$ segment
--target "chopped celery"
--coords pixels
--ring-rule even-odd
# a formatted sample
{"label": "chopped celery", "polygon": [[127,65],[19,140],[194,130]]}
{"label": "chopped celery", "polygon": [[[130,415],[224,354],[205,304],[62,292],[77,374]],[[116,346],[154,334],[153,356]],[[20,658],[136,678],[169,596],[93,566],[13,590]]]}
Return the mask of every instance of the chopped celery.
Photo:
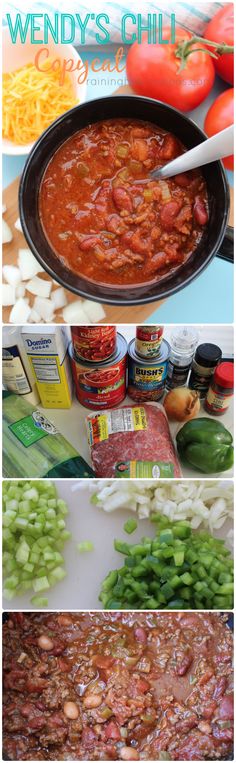
{"label": "chopped celery", "polygon": [[83,552],[92,551],[94,550],[94,546],[92,542],[88,541],[82,541],[84,542],[77,543],[76,546],[79,552]]}
{"label": "chopped celery", "polygon": [[[49,588],[65,576],[64,561],[62,553],[65,543],[71,536],[70,532],[65,529],[65,517],[68,512],[65,502],[58,498],[55,485],[47,480],[40,480],[28,481],[20,480],[16,482],[7,481],[3,482],[3,505],[2,514],[3,530],[2,534],[3,546],[3,563],[4,595],[9,600],[29,590],[34,590],[36,594]],[[36,595],[31,602],[37,606],[47,606],[47,599]]]}

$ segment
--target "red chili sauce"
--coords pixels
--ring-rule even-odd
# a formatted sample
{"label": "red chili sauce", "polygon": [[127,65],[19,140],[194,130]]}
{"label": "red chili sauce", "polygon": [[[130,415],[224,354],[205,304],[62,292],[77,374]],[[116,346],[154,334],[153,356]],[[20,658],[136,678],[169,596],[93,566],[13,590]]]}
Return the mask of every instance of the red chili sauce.
{"label": "red chili sauce", "polygon": [[197,247],[208,220],[208,205],[206,184],[200,172],[196,170],[165,180],[151,180],[150,170],[160,167],[184,152],[185,148],[174,135],[150,123],[127,119],[117,119],[95,123],[76,133],[57,150],[47,167],[43,177],[39,193],[39,211],[42,225],[51,247],[68,269],[91,280],[108,285],[135,285],[157,280],[172,273],[186,261]]}
{"label": "red chili sauce", "polygon": [[233,687],[232,664],[233,639],[226,622],[228,616],[215,613],[173,613],[83,612],[79,613],[11,613],[3,628],[3,656],[4,690],[3,700],[4,752],[12,760],[178,760],[229,760],[232,752],[233,728]]}

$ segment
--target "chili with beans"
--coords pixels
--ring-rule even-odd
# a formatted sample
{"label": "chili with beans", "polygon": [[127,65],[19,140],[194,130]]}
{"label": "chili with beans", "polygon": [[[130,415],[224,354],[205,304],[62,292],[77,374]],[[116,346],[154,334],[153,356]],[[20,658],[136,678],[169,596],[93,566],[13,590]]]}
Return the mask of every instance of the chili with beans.
{"label": "chili with beans", "polygon": [[80,613],[11,613],[3,628],[4,711],[4,750],[11,760],[198,760],[229,759],[232,749],[233,730],[232,635],[226,623],[227,616],[216,613],[164,613],[86,612]]}
{"label": "chili with beans", "polygon": [[163,165],[185,151],[184,147],[174,135],[150,123],[123,119],[118,119],[92,124],[71,137],[58,149],[46,168],[39,194],[39,208],[42,225],[52,248],[67,268],[99,283],[121,285],[138,284],[157,280],[172,273],[186,261],[198,245],[208,220],[208,208],[206,184],[198,169],[167,180],[155,180],[150,178],[150,170]]}

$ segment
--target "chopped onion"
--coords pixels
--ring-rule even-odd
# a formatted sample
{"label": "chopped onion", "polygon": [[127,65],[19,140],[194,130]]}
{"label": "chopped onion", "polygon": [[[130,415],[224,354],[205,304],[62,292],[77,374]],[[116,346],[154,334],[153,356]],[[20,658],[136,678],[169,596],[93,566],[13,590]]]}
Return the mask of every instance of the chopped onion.
{"label": "chopped onion", "polygon": [[20,232],[22,232],[22,228],[20,220],[20,218],[17,218],[16,223],[15,221],[14,227]]}
{"label": "chopped onion", "polygon": [[158,181],[161,192],[162,200],[165,202],[169,201],[171,198],[170,190],[169,189],[167,182],[164,180],[160,180]]}
{"label": "chopped onion", "polygon": [[20,284],[21,280],[21,274],[19,268],[13,265],[4,265],[2,269],[4,278],[7,283],[14,287],[16,287]]}
{"label": "chopped onion", "polygon": [[29,322],[32,323],[40,323],[41,319],[41,317],[39,313],[33,308],[31,311],[29,318]]}
{"label": "chopped onion", "polygon": [[21,324],[27,323],[31,310],[27,299],[21,298],[19,298],[16,302],[11,311],[9,318],[9,323],[19,324],[23,325]]}
{"label": "chopped onion", "polygon": [[81,300],[76,300],[69,304],[64,308],[62,312],[63,318],[66,323],[73,324],[88,324],[88,317],[87,313],[83,310],[83,304]]}
{"label": "chopped onion", "polygon": [[[221,483],[217,480],[211,481],[210,485],[204,481],[184,480],[173,483],[165,481],[144,480],[93,480],[91,485],[92,497],[92,502],[108,513],[120,509],[128,509],[138,514],[139,518],[147,518],[156,513],[165,514],[171,521],[182,520],[189,520],[193,529],[197,529],[201,525],[207,527],[212,533],[225,523],[226,519],[233,518],[233,482]],[[79,483],[77,483],[74,490],[79,488]]]}
{"label": "chopped onion", "polygon": [[39,276],[35,276],[28,282],[26,287],[28,291],[37,296],[41,297],[48,298],[50,294],[52,286],[52,282],[47,280],[44,280],[38,277]]}
{"label": "chopped onion", "polygon": [[26,292],[25,285],[22,283],[20,283],[16,288],[16,296],[17,298],[24,297],[25,295],[25,290]]}
{"label": "chopped onion", "polygon": [[3,244],[11,242],[13,238],[11,230],[9,226],[3,218],[2,220],[2,240]]}
{"label": "chopped onion", "polygon": [[67,299],[65,291],[63,287],[62,287],[53,291],[51,295],[51,301],[52,301],[54,305],[54,309],[56,310],[64,308],[67,304]]}
{"label": "chopped onion", "polygon": [[34,301],[33,308],[40,316],[45,322],[50,322],[53,320],[54,316],[54,308],[53,303],[49,299],[37,296]]}
{"label": "chopped onion", "polygon": [[93,301],[87,300],[86,299],[83,303],[83,309],[91,322],[93,323],[97,323],[103,319],[104,319],[106,314],[105,313],[102,305],[99,303]]}
{"label": "chopped onion", "polygon": [[26,248],[20,248],[18,254],[18,265],[20,269],[21,273],[21,278],[24,282],[24,280],[29,280],[40,272],[45,272],[32,253],[30,249]]}
{"label": "chopped onion", "polygon": [[15,288],[12,286],[8,284],[2,284],[2,303],[3,307],[10,306],[15,304]]}

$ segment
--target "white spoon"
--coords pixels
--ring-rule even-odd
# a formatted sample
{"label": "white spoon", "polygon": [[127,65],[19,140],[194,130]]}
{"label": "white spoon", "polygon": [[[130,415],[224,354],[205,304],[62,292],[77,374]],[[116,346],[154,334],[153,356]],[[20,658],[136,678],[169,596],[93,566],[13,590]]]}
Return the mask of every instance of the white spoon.
{"label": "white spoon", "polygon": [[230,155],[233,154],[234,148],[234,126],[231,125],[205,141],[204,141],[190,150],[185,152],[175,159],[169,162],[159,169],[155,169],[150,172],[150,176],[155,179],[168,178],[201,166]]}

